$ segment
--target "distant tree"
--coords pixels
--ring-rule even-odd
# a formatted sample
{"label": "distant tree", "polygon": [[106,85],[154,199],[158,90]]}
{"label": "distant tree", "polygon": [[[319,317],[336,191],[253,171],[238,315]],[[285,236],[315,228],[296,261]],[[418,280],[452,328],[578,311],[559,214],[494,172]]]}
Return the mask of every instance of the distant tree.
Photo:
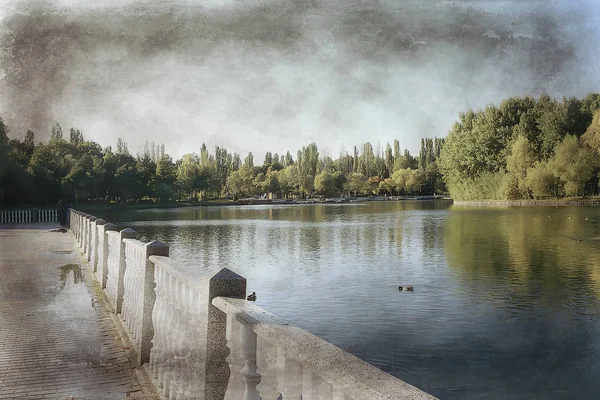
{"label": "distant tree", "polygon": [[335,182],[333,176],[329,172],[323,171],[315,177],[314,182],[314,189],[317,194],[326,196],[327,197],[331,197],[335,192]]}
{"label": "distant tree", "polygon": [[82,143],[83,143],[84,140],[82,132],[78,129],[72,128],[70,130],[70,142],[71,144],[76,146]]}
{"label": "distant tree", "polygon": [[54,124],[51,129],[51,134],[50,139],[51,141],[56,140],[61,140],[63,139],[63,135],[62,128],[58,122]]}
{"label": "distant tree", "polygon": [[24,143],[27,148],[29,156],[30,155],[31,156],[35,147],[35,139],[34,141],[35,136],[34,132],[30,130],[28,130],[25,137]]}

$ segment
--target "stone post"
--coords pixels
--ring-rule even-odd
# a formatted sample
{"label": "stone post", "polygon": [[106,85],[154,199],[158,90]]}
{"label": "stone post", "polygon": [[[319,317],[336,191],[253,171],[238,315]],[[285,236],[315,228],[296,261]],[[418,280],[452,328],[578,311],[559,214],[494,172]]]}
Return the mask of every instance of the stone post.
{"label": "stone post", "polygon": [[74,219],[74,211],[73,209],[69,209],[68,216],[68,228],[71,229],[72,234],[74,234],[74,230],[76,222]]}
{"label": "stone post", "polygon": [[103,258],[101,261],[101,265],[98,266],[99,271],[101,271],[101,279],[99,279],[102,289],[105,289],[108,276],[108,258],[109,246],[108,231],[117,231],[117,226],[111,223],[106,223],[108,224],[103,225],[103,234],[104,238],[103,247]]}
{"label": "stone post", "polygon": [[81,216],[81,223],[80,232],[81,230],[79,245],[82,252],[84,251],[84,247],[86,231],[86,227],[88,214],[82,213]]}
{"label": "stone post", "polygon": [[90,224],[90,218],[93,217],[89,214],[86,214],[84,218],[84,231],[82,247],[83,254],[86,255],[89,249],[89,236],[90,228],[89,230]]}
{"label": "stone post", "polygon": [[72,229],[72,233],[74,234],[76,242],[78,243],[79,239],[79,235],[80,229],[79,231],[80,220],[80,216],[78,211],[71,209],[73,225]]}
{"label": "stone post", "polygon": [[[107,222],[103,219],[99,219],[95,221],[93,228],[94,227],[92,239],[94,242],[92,247],[93,251],[91,255],[92,271],[96,272],[101,269],[101,265],[98,267],[98,262],[102,263],[102,260],[99,259],[99,254],[98,250],[100,245],[100,237],[104,238],[105,234],[104,233],[104,226]],[[101,279],[98,280],[101,282]]]}
{"label": "stone post", "polygon": [[99,218],[92,216],[90,218],[89,216],[88,226],[87,249],[86,256],[89,263],[91,260],[91,256],[94,249],[94,234],[93,234],[95,227],[95,221]]}
{"label": "stone post", "polygon": [[140,355],[140,364],[149,362],[150,358],[150,353],[152,346],[152,339],[154,335],[154,329],[152,321],[152,313],[155,302],[156,296],[154,289],[155,285],[154,273],[155,269],[154,263],[149,261],[149,256],[161,256],[168,257],[169,253],[169,246],[157,241],[153,241],[145,245],[146,254],[145,257],[145,271],[142,284],[143,290],[143,297],[141,314],[142,318],[141,323],[141,335],[139,357]]}
{"label": "stone post", "polygon": [[208,301],[208,319],[206,329],[206,361],[203,367],[205,371],[205,389],[204,398],[209,399],[224,398],[229,380],[230,372],[228,364],[226,359],[229,354],[229,350],[227,346],[226,329],[227,325],[227,315],[212,304],[212,300],[217,297],[245,298],[246,294],[246,279],[230,270],[224,267],[209,280]]}
{"label": "stone post", "polygon": [[123,300],[124,292],[124,276],[126,267],[125,250],[126,246],[123,239],[136,239],[137,235],[137,232],[129,228],[127,228],[120,231],[120,238],[119,236],[120,243],[119,262],[117,284],[117,294],[115,304],[115,313],[117,314],[121,313],[122,309]]}

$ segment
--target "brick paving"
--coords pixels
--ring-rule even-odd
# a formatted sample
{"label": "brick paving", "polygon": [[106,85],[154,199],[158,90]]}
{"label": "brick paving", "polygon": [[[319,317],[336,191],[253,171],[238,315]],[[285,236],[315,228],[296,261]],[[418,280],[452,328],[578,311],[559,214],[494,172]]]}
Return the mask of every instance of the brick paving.
{"label": "brick paving", "polygon": [[76,248],[71,233],[54,233],[49,230],[58,226],[47,225],[0,225],[0,399],[50,399],[54,400],[138,399],[154,398],[141,382],[130,345],[123,339],[105,305],[99,287],[92,279],[87,265]]}

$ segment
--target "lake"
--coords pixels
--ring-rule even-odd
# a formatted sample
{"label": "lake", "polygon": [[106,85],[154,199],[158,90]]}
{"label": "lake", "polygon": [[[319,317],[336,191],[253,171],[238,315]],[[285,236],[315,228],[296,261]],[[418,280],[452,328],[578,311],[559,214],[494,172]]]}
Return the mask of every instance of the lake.
{"label": "lake", "polygon": [[[203,270],[227,267],[248,279],[248,292],[257,292],[257,304],[401,379],[443,399],[597,398],[600,389],[600,206],[537,207],[478,207],[453,205],[448,202],[387,201],[336,205],[304,205],[208,207],[97,212],[102,218],[137,231],[143,241],[159,240],[171,245],[171,257],[187,267]],[[398,292],[398,285],[414,285],[414,292]]]}

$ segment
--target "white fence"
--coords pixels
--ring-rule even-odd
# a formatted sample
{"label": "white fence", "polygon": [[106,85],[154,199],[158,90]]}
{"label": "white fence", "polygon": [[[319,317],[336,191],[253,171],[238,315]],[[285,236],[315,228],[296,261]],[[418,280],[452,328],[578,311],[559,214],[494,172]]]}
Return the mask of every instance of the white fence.
{"label": "white fence", "polygon": [[300,328],[291,325],[246,299],[246,279],[225,268],[215,273],[203,274],[183,268],[168,258],[169,247],[159,242],[142,243],[131,228],[116,232],[116,227],[90,215],[71,210],[71,230],[79,247],[87,258],[114,309],[129,333],[140,363],[144,364],[158,389],[169,399],[228,400],[334,400],[435,399],[430,395],[390,375]]}
{"label": "white fence", "polygon": [[59,221],[60,215],[58,209],[47,209],[32,209],[10,210],[0,210],[0,224],[18,224],[40,222],[54,222]]}

